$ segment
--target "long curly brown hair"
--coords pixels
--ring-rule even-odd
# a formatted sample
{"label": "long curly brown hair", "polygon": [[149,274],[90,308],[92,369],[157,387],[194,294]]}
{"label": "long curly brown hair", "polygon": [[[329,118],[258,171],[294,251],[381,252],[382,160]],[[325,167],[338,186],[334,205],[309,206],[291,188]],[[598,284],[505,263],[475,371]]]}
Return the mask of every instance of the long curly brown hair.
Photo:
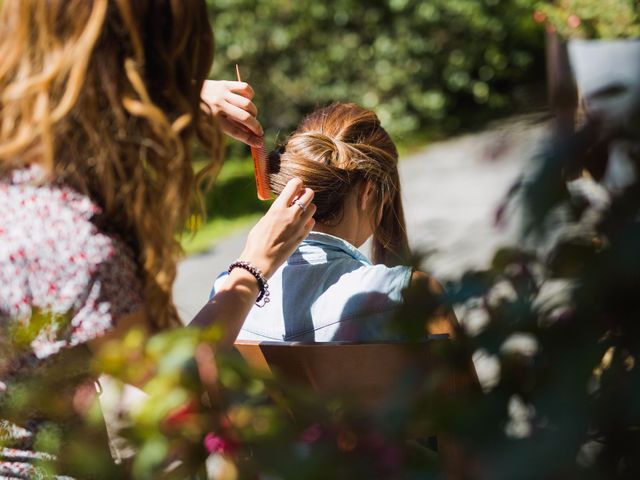
{"label": "long curly brown hair", "polygon": [[[213,37],[204,0],[5,0],[0,3],[0,176],[12,170],[37,163],[47,174],[47,181],[63,184],[89,196],[103,211],[97,221],[102,228],[119,235],[131,244],[137,255],[144,291],[145,308],[152,325],[161,328],[180,324],[172,299],[172,289],[180,247],[174,235],[183,227],[193,201],[199,179],[219,169],[221,135],[208,109],[200,99],[200,90],[213,62]],[[191,144],[194,134],[212,154],[210,166],[195,176],[191,164]]]}

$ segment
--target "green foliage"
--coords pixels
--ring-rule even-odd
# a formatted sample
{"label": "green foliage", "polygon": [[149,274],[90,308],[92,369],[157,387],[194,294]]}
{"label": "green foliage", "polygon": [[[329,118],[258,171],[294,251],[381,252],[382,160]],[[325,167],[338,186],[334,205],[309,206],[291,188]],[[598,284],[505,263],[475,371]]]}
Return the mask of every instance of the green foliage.
{"label": "green foliage", "polygon": [[[513,249],[498,251],[491,269],[480,272],[470,272],[450,288],[451,301],[468,309],[466,313],[483,319],[483,325],[469,341],[475,351],[495,361],[500,375],[474,408],[479,414],[457,434],[466,439],[477,438],[483,442],[474,452],[493,474],[489,478],[637,478],[640,472],[637,456],[640,451],[640,409],[640,380],[637,359],[640,354],[637,318],[640,277],[640,257],[635,253],[639,240],[640,185],[637,178],[621,190],[608,192],[610,202],[602,206],[572,192],[567,183],[578,170],[583,178],[601,179],[610,159],[608,152],[622,139],[638,144],[640,135],[624,126],[604,125],[594,120],[576,129],[565,112],[564,123],[559,121],[553,141],[539,152],[537,172],[519,186],[526,209],[524,221],[531,252]],[[628,150],[631,161],[638,161],[638,151]],[[639,115],[637,107],[629,112],[631,119]]]}
{"label": "green foliage", "polygon": [[610,39],[621,38],[640,38],[640,2],[636,0],[559,0],[554,3],[545,2],[538,5],[539,10],[562,36],[569,38]]}
{"label": "green foliage", "polygon": [[302,116],[321,105],[336,101],[353,101],[375,110],[385,125],[398,140],[428,126],[448,132],[469,124],[474,119],[511,111],[514,107],[514,87],[542,80],[543,37],[531,17],[533,1],[527,0],[400,0],[370,1],[336,0],[325,2],[278,0],[218,0],[209,2],[216,38],[216,56],[212,78],[233,79],[235,75],[234,64],[240,65],[243,76],[254,87],[261,120],[270,135],[286,135],[296,126]]}
{"label": "green foliage", "polygon": [[251,159],[227,161],[223,166],[213,189],[205,194],[204,205],[207,217],[204,223],[201,214],[194,214],[189,220],[186,231],[182,233],[181,242],[184,251],[188,254],[198,253],[208,249],[216,239],[227,236],[234,231],[254,222],[265,213],[270,203],[257,200],[253,164]]}
{"label": "green foliage", "polygon": [[[291,132],[305,115],[320,106],[336,101],[352,101],[375,110],[400,147],[413,145],[531,105],[531,87],[538,88],[543,82],[543,34],[531,17],[534,0],[371,0],[367,1],[337,0],[326,2],[279,0],[208,0],[216,41],[216,53],[212,79],[235,79],[235,63],[239,64],[244,79],[251,83],[256,93],[255,102],[259,109],[259,118],[266,130],[268,148]],[[257,201],[251,171],[222,178],[206,198],[208,223],[192,242],[186,235],[182,245],[190,252],[207,249],[216,233],[238,224],[227,220],[249,218],[264,211],[265,203]],[[234,141],[226,154],[231,158],[247,158],[247,148]],[[201,224],[196,218],[191,227]]]}

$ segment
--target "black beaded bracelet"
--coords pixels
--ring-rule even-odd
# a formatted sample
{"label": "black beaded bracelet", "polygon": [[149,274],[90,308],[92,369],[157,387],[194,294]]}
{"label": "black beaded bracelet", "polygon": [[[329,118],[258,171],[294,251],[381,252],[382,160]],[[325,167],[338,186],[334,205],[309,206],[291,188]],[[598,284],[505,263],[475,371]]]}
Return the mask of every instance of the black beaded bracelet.
{"label": "black beaded bracelet", "polygon": [[[256,278],[260,292],[255,302],[258,307],[263,307],[270,302],[269,293],[269,289],[267,281],[261,271],[250,263],[245,261],[238,260],[229,265],[227,272],[231,273],[234,268],[241,268],[249,272]],[[262,303],[258,302],[262,301]]]}

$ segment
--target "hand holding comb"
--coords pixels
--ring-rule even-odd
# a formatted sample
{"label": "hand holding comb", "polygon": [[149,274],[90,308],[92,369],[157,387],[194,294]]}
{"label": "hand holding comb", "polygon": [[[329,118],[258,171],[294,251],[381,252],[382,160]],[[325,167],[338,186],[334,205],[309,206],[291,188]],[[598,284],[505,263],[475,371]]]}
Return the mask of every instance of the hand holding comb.
{"label": "hand holding comb", "polygon": [[[254,171],[256,182],[258,200],[269,200],[272,198],[271,193],[269,188],[267,155],[264,149],[264,146],[256,147],[251,146],[251,152],[254,164]],[[236,67],[237,81],[242,82],[238,64]]]}

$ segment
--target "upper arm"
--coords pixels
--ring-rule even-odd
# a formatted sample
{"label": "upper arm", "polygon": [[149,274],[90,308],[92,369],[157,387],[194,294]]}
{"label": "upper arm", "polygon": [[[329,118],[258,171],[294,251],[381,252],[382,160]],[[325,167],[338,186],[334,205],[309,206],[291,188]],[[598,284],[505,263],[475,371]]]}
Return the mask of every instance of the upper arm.
{"label": "upper arm", "polygon": [[411,276],[410,287],[415,291],[418,296],[424,296],[427,305],[431,306],[428,310],[425,327],[428,334],[447,334],[452,338],[456,337],[456,332],[459,326],[453,310],[449,307],[441,303],[441,297],[443,293],[443,289],[439,282],[432,276],[420,271],[413,271]]}

